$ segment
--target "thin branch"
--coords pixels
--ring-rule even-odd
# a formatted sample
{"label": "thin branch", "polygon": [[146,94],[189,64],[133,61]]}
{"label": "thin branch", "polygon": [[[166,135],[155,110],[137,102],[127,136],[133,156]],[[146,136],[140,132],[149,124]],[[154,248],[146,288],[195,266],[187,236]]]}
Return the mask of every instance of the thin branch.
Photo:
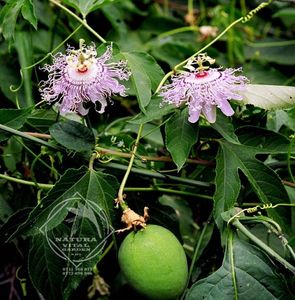
{"label": "thin branch", "polygon": [[34,183],[36,182],[21,179],[9,176],[10,175],[0,174],[0,178],[10,181],[15,182],[21,184],[32,186],[46,190],[48,190],[54,187],[54,185],[52,184],[38,183]]}
{"label": "thin branch", "polygon": [[23,133],[34,137],[46,139],[51,139],[51,135],[42,133],[34,132],[23,132]]}
{"label": "thin branch", "polygon": [[[143,176],[172,181],[189,185],[190,186],[199,186],[209,188],[213,187],[213,184],[206,182],[185,178],[174,176],[169,175],[165,174],[165,175],[158,172],[145,169],[135,168],[133,167],[131,170],[132,173],[137,174],[143,175]],[[127,166],[116,163],[106,163],[108,164],[103,164],[103,168],[110,168],[125,171],[127,168]]]}
{"label": "thin branch", "polygon": [[[96,150],[102,155],[108,155],[108,154],[117,156],[125,158],[130,158],[132,155],[132,153],[126,153],[119,151],[108,149],[103,148],[101,147],[97,147]],[[169,162],[173,162],[172,158],[168,156],[160,156],[156,157],[150,156],[140,156],[136,155],[144,162],[147,161],[154,161]],[[186,162],[190,164],[196,164],[210,166],[215,166],[215,163],[211,161],[196,159],[187,159]]]}
{"label": "thin branch", "polygon": [[282,182],[283,184],[288,186],[293,187],[295,188],[295,183],[284,180],[282,180]]}
{"label": "thin branch", "polygon": [[61,148],[56,145],[51,144],[45,141],[31,135],[24,133],[26,132],[19,131],[15,129],[14,129],[2,124],[0,124],[0,129],[2,130],[18,136],[20,136],[22,137],[38,143],[46,146],[53,149],[59,150]]}

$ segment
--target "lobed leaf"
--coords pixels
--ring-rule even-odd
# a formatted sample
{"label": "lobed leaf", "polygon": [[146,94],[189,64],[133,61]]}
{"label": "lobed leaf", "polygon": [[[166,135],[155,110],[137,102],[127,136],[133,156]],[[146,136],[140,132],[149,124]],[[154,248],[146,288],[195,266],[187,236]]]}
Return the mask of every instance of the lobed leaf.
{"label": "lobed leaf", "polygon": [[[29,255],[29,271],[32,282],[39,292],[46,295],[46,299],[58,299],[62,293],[67,300],[71,293],[87,275],[91,275],[93,266],[97,263],[109,236],[113,233],[112,222],[112,215],[113,203],[117,186],[117,182],[115,178],[97,171],[87,169],[83,167],[77,170],[71,169],[66,172],[36,208],[30,214],[26,222],[15,231],[11,238],[20,234],[34,235]],[[87,241],[87,246],[82,246],[88,249],[85,253],[81,251],[78,257],[77,252],[68,250],[77,247],[81,247],[79,239],[89,238],[95,241]],[[60,241],[56,238],[65,238],[75,237],[75,240]]]}
{"label": "lobed leaf", "polygon": [[285,283],[277,273],[268,257],[257,248],[235,236],[233,240],[229,239],[227,250],[222,265],[217,271],[193,284],[186,296],[185,300],[213,300],[218,299],[222,300],[235,299],[246,300],[257,299],[257,294],[262,299],[267,299],[271,300],[280,299],[293,299],[286,288]]}
{"label": "lobed leaf", "polygon": [[[220,148],[216,159],[217,163],[215,183],[216,183],[216,190],[214,196],[214,216],[217,224],[220,229],[223,227],[223,221],[221,217],[221,213],[230,209],[233,208],[238,196],[241,185],[238,174],[238,170],[242,171],[247,178],[257,196],[262,203],[275,203],[289,202],[289,197],[277,174],[263,163],[254,157],[259,153],[264,153],[263,148],[261,149],[244,145],[233,144],[226,141],[220,141]],[[268,210],[268,214],[283,227],[286,232],[288,232],[290,227],[286,217],[285,209]]]}

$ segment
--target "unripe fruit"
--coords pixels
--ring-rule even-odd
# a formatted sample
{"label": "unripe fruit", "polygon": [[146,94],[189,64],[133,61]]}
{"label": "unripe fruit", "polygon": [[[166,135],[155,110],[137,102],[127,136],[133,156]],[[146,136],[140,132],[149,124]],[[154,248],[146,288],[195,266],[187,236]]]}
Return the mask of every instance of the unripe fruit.
{"label": "unripe fruit", "polygon": [[185,288],[188,272],[186,256],[182,246],[172,232],[163,227],[156,225],[149,225],[144,229],[129,233],[120,246],[118,259],[123,274],[129,284],[136,290],[150,299],[165,299],[170,300],[177,299],[182,293]]}

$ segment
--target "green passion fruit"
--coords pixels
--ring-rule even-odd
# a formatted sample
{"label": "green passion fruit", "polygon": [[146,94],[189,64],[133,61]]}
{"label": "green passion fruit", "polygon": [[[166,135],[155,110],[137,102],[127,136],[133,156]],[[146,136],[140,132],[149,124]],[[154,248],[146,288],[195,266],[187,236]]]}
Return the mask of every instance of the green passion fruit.
{"label": "green passion fruit", "polygon": [[136,290],[143,295],[150,299],[165,299],[170,300],[177,299],[182,293],[185,287],[188,274],[188,270],[186,256],[182,246],[178,240],[171,231],[161,226],[155,225],[148,225],[145,229],[129,233],[123,241],[119,249],[118,259],[121,270],[128,283]]}

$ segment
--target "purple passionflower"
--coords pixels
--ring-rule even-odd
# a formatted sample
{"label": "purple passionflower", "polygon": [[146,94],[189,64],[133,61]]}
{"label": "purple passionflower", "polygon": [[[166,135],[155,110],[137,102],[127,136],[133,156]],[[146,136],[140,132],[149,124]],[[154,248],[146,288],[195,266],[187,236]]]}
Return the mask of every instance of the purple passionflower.
{"label": "purple passionflower", "polygon": [[[202,65],[205,62],[214,63],[215,61],[205,54],[201,54],[196,58],[189,61],[185,68],[189,69],[189,71],[182,71],[178,74],[172,76],[172,82],[162,87],[160,94],[163,98],[163,103],[173,104],[177,107],[183,104],[188,105],[189,111],[189,122],[193,123],[198,122],[201,112],[210,123],[214,123],[216,120],[216,106],[227,116],[232,116],[234,112],[228,101],[229,99],[242,100],[242,96],[238,94],[238,91],[245,89],[245,85],[249,80],[245,77],[240,75],[235,77],[235,72],[240,72],[241,68],[236,69],[228,68],[224,70],[220,68],[210,68]],[[196,63],[199,67],[193,67]]]}
{"label": "purple passionflower", "polygon": [[58,53],[53,57],[53,64],[50,65],[46,64],[42,69],[49,73],[48,80],[40,82],[40,91],[42,99],[51,102],[59,101],[59,109],[62,114],[69,112],[75,112],[85,116],[90,108],[86,109],[83,104],[89,102],[94,103],[96,109],[99,113],[103,113],[107,104],[107,99],[114,94],[118,94],[125,97],[126,87],[119,82],[119,80],[128,80],[131,73],[126,68],[128,62],[124,61],[108,63],[106,62],[112,58],[112,46],[108,46],[104,54],[97,58],[97,52],[94,44],[87,46],[84,45],[84,41],[80,39],[80,48],[76,50],[72,47],[68,47],[66,54]]}

